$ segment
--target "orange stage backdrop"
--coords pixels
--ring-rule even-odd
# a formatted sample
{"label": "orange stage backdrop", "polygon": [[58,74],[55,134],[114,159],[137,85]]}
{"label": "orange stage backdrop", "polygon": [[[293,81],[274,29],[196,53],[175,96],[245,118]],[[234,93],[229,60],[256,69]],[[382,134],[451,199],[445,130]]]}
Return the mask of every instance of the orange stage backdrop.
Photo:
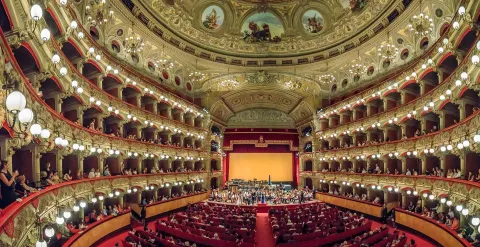
{"label": "orange stage backdrop", "polygon": [[255,179],[260,180],[268,180],[268,176],[271,175],[271,181],[292,181],[293,176],[292,165],[292,153],[229,153],[229,172],[228,176],[229,180],[234,179],[240,179],[251,180]]}

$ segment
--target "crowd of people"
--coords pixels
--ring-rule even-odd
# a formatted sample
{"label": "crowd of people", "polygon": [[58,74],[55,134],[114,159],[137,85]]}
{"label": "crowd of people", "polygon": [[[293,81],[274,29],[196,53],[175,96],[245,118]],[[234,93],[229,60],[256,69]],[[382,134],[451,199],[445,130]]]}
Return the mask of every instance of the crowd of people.
{"label": "crowd of people", "polygon": [[[152,138],[137,137],[137,135],[135,134],[130,134],[122,135],[119,128],[116,129],[118,130],[108,129],[104,132],[104,129],[101,127],[95,127],[96,125],[96,120],[94,117],[87,126],[83,126],[93,131],[104,133],[108,135],[113,136],[125,138],[127,139],[140,141],[149,143],[181,148],[182,147],[181,143],[177,142],[172,142],[168,140],[164,140],[164,139],[160,137],[156,139]],[[197,146],[186,143],[183,148],[195,149],[199,150],[203,147]],[[81,119],[77,119],[75,122],[76,124],[81,125],[80,120]]]}
{"label": "crowd of people", "polygon": [[[105,165],[102,172],[97,168],[97,169],[92,168],[88,174],[80,170],[77,171],[76,175],[73,175],[70,169],[63,174],[59,174],[58,171],[52,170],[51,164],[47,162],[44,169],[40,173],[40,184],[33,183],[27,180],[26,176],[20,174],[17,170],[12,173],[9,172],[11,164],[6,161],[0,161],[0,188],[1,192],[0,209],[3,209],[21,197],[25,197],[40,190],[45,187],[74,180],[79,180],[89,178],[98,178],[104,176],[112,176],[109,166]],[[157,167],[152,167],[149,171],[146,167],[139,173],[136,168],[132,169],[126,169],[122,163],[120,175],[152,174],[155,173],[183,172],[204,171],[203,167],[197,170],[193,170],[189,168],[179,167],[175,170],[169,169],[164,170]],[[194,191],[183,191],[184,195],[172,193],[172,198],[186,195],[196,192]],[[170,198],[161,198],[166,200]]]}
{"label": "crowd of people", "polygon": [[[369,165],[360,167],[355,171],[354,168],[340,168],[340,165],[336,169],[326,168],[322,169],[321,172],[346,172],[350,173],[373,174],[401,175],[402,173],[395,168],[392,172],[388,167],[385,172],[377,163],[374,167]],[[442,177],[458,179],[462,179],[462,170],[455,168],[449,169],[445,175],[444,169],[437,167],[433,167],[435,168],[425,170],[424,176]],[[468,177],[464,178],[470,181],[480,182],[480,168],[477,173],[471,172],[468,173]],[[418,171],[414,168],[407,168],[404,175],[409,176],[418,176],[422,175],[420,171]]]}
{"label": "crowd of people", "polygon": [[118,243],[114,246],[116,247],[120,246],[127,247],[136,247],[141,246],[145,247],[152,246],[171,246],[167,244],[171,244],[173,246],[195,247],[199,246],[196,243],[164,233],[160,231],[154,231],[148,227],[144,227],[143,231],[131,228],[128,233],[124,240],[122,246]]}
{"label": "crowd of people", "polygon": [[[374,138],[371,140],[360,140],[356,142],[358,143],[352,143],[348,141],[343,144],[344,145],[339,145],[327,146],[323,148],[320,148],[319,151],[336,150],[344,148],[356,147],[360,147],[365,146],[378,144],[391,142],[390,138],[388,137],[387,136],[384,140],[381,136],[380,138]],[[430,129],[426,130],[426,129],[421,132],[419,128],[416,130],[413,137],[417,137],[428,134],[433,133],[438,131],[438,127],[434,124]],[[409,138],[404,134],[403,134],[401,139],[404,140]],[[456,120],[453,121],[456,123]]]}
{"label": "crowd of people", "polygon": [[313,197],[313,191],[309,190],[308,187],[304,189],[300,189],[286,190],[278,186],[266,186],[259,188],[250,188],[244,187],[237,190],[219,189],[213,189],[209,197],[210,201],[229,203],[239,205],[255,205],[258,203],[263,203],[275,205],[280,204],[286,204],[303,203],[307,201],[311,201]]}

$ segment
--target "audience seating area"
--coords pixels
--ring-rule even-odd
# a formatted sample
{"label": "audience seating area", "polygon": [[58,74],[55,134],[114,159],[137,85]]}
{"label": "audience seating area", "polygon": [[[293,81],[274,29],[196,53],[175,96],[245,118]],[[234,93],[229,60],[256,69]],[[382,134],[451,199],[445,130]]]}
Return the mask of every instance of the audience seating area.
{"label": "audience seating area", "polygon": [[337,208],[329,206],[323,203],[316,203],[314,204],[304,205],[300,206],[295,209],[272,209],[269,213],[272,229],[277,246],[285,247],[289,246],[302,247],[310,247],[334,245],[334,246],[347,247],[374,246],[378,247],[393,246],[404,246],[407,239],[404,235],[393,234],[389,235],[388,228],[384,226],[371,232],[372,222],[354,213],[341,211]]}

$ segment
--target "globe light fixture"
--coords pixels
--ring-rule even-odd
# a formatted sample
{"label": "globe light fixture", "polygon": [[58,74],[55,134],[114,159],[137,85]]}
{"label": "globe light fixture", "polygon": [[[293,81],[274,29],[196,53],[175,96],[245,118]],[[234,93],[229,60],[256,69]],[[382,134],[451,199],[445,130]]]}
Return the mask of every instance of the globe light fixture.
{"label": "globe light fixture", "polygon": [[49,41],[51,37],[51,33],[49,29],[47,28],[43,28],[45,29],[42,29],[40,33],[40,37],[44,42]]}
{"label": "globe light fixture", "polygon": [[41,19],[43,15],[43,11],[39,4],[35,4],[31,6],[30,13],[30,17],[35,21],[37,21]]}
{"label": "globe light fixture", "polygon": [[69,219],[71,216],[71,212],[67,210],[68,211],[64,211],[63,215],[65,219]]}
{"label": "globe light fixture", "polygon": [[52,226],[47,226],[44,231],[45,235],[49,238],[52,238],[54,236],[55,232],[54,228],[50,227]]}
{"label": "globe light fixture", "polygon": [[35,247],[47,247],[47,245],[46,241],[42,239],[43,240],[38,240],[36,243]]}
{"label": "globe light fixture", "polygon": [[480,218],[478,217],[473,217],[471,221],[472,225],[477,226],[480,224]]}
{"label": "globe light fixture", "polygon": [[65,219],[63,217],[59,216],[56,217],[56,222],[58,225],[62,225],[65,221]]}
{"label": "globe light fixture", "polygon": [[463,206],[460,204],[456,206],[456,210],[459,212],[461,212],[463,210]]}

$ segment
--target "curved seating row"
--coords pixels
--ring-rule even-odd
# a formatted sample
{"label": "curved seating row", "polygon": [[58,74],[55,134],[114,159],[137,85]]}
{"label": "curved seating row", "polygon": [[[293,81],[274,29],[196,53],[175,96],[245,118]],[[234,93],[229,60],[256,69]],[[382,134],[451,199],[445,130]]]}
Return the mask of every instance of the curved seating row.
{"label": "curved seating row", "polygon": [[[97,221],[88,226],[85,230],[79,232],[73,235],[63,246],[68,247],[74,247],[91,246],[107,236],[107,235],[130,226],[131,222],[130,210],[116,216],[108,216],[104,219],[100,221]],[[191,203],[196,203],[205,199],[208,193],[199,193],[176,198],[147,205],[147,208],[159,208],[159,214],[178,209],[186,206]],[[147,219],[157,216],[152,214]]]}
{"label": "curved seating row", "polygon": [[[471,247],[472,245],[467,241],[459,236],[458,233],[452,230],[446,226],[433,220],[399,208],[395,208],[395,221],[396,223],[407,227],[423,234],[426,236],[435,236],[434,240],[442,246],[458,246]],[[377,217],[377,215],[368,213],[370,212],[374,212],[378,206],[367,202],[354,200],[349,198],[324,194],[322,195],[317,194],[316,198],[320,200],[325,199],[328,197],[336,198],[336,200],[329,200],[329,203],[341,207],[356,211],[358,206],[364,204],[360,206],[368,209],[361,213],[363,213]]]}

